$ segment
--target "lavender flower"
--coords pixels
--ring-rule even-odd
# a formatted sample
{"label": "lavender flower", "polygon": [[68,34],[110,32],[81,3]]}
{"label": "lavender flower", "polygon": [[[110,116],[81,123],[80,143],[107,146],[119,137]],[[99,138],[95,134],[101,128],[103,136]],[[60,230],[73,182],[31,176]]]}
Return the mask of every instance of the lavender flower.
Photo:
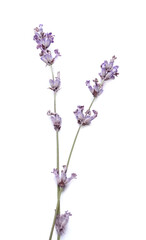
{"label": "lavender flower", "polygon": [[37,44],[37,49],[46,50],[50,45],[50,44],[54,42],[54,34],[53,36],[51,32],[49,33],[44,33],[43,30],[43,26],[41,23],[38,28],[37,26],[34,30],[34,35],[33,40],[35,40]]}
{"label": "lavender flower", "polygon": [[60,78],[60,72],[58,72],[57,75],[56,80],[54,80],[50,79],[49,82],[51,87],[49,88],[55,92],[57,92],[60,88],[60,83],[61,85]]}
{"label": "lavender flower", "polygon": [[94,110],[93,109],[93,114],[91,117],[91,112],[90,110],[86,111],[85,115],[84,116],[83,109],[84,111],[84,106],[78,106],[75,112],[74,113],[76,117],[77,121],[79,124],[84,126],[85,125],[89,125],[94,118],[96,118],[98,113]]}
{"label": "lavender flower", "polygon": [[65,231],[66,226],[69,220],[69,217],[73,215],[69,212],[67,210],[65,213],[61,215],[57,215],[55,224],[56,230],[59,235],[62,235]]}
{"label": "lavender flower", "polygon": [[67,170],[67,166],[65,165],[64,164],[63,169],[61,172],[61,178],[59,175],[59,171],[57,169],[53,169],[53,170],[52,174],[53,172],[55,176],[57,181],[58,186],[64,188],[66,185],[67,184],[73,179],[76,178],[77,175],[74,173],[71,174],[71,177],[67,178],[66,174]]}
{"label": "lavender flower", "polygon": [[103,61],[105,62],[101,64],[101,73],[99,73],[100,76],[103,81],[109,80],[111,79],[115,79],[115,76],[118,76],[119,72],[118,74],[118,68],[119,68],[118,66],[114,66],[114,61],[116,58],[114,55],[108,64],[108,61]]}
{"label": "lavender flower", "polygon": [[58,50],[59,49],[55,49],[54,51],[55,55],[53,58],[51,51],[49,50],[50,44],[54,42],[54,34],[53,36],[51,32],[49,33],[47,33],[43,32],[43,26],[41,23],[38,28],[37,26],[34,30],[34,35],[33,40],[36,41],[37,45],[37,49],[39,49],[41,50],[40,54],[41,60],[47,64],[48,65],[52,65],[57,57],[60,56],[61,56]]}
{"label": "lavender flower", "polygon": [[42,50],[40,54],[41,58],[42,61],[46,63],[46,65],[52,65],[58,56],[61,56],[57,48],[56,50],[54,50],[55,55],[53,58],[51,51],[50,50],[44,51]]}
{"label": "lavender flower", "polygon": [[57,132],[58,131],[60,130],[62,121],[61,117],[56,113],[53,113],[49,111],[47,113],[48,116],[51,116],[52,124],[53,122],[54,128]]}
{"label": "lavender flower", "polygon": [[86,81],[86,87],[87,85],[89,89],[93,95],[95,97],[99,96],[103,91],[103,85],[99,83],[98,82],[97,78],[94,80],[92,81],[95,83],[92,88],[91,84],[90,86],[90,81],[88,81],[90,80]]}

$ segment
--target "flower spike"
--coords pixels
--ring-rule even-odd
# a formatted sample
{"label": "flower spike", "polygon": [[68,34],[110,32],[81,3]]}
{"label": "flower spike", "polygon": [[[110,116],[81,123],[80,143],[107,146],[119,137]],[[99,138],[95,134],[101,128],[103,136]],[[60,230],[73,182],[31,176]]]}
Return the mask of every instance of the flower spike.
{"label": "flower spike", "polygon": [[45,33],[43,30],[43,26],[41,23],[38,28],[37,26],[34,30],[34,34],[33,39],[37,44],[37,49],[39,49],[41,50],[40,54],[39,54],[42,61],[46,63],[46,65],[52,65],[55,61],[58,56],[61,56],[58,49],[55,49],[54,52],[55,55],[53,57],[51,51],[49,50],[50,44],[54,42],[54,36],[51,32],[49,33]]}
{"label": "flower spike", "polygon": [[54,34],[53,36],[51,32],[49,33],[44,33],[43,30],[43,26],[41,23],[38,28],[37,26],[34,30],[34,35],[33,40],[36,41],[37,45],[37,49],[45,50],[48,49],[52,42],[53,43],[54,41]]}
{"label": "flower spike", "polygon": [[115,76],[118,76],[119,72],[118,74],[118,70],[119,66],[114,66],[114,62],[116,58],[114,55],[108,64],[108,61],[104,61],[101,65],[101,73],[99,73],[100,76],[103,81],[109,80],[111,79],[115,79]]}

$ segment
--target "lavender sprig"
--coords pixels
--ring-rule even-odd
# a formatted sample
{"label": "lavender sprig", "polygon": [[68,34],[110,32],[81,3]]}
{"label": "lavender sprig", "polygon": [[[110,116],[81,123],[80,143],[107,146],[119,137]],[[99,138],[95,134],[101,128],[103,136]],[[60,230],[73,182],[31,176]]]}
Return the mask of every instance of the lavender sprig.
{"label": "lavender sprig", "polygon": [[[75,138],[73,142],[69,156],[67,162],[67,170],[68,168],[72,154],[75,144],[81,128],[83,126],[81,123],[80,125],[75,136]],[[56,209],[54,217],[53,226],[52,224],[51,232],[49,240],[53,239],[52,238],[52,234],[54,229],[55,224],[55,220],[57,216],[58,204],[58,203],[57,201]],[[96,97],[95,95],[87,111],[86,110],[86,114],[88,114],[97,96],[99,96],[98,94]],[[104,82],[104,80],[107,78],[103,79],[105,78],[101,78],[101,83],[103,86]],[[61,197],[62,190],[61,188],[60,193],[59,197],[60,195]],[[118,75],[118,74],[119,73],[115,74]]]}
{"label": "lavender sprig", "polygon": [[[49,65],[51,69],[52,75],[52,80],[51,78],[49,82],[50,84],[50,89],[54,91],[54,113],[48,112],[48,115],[50,115],[54,126],[54,128],[56,131],[56,142],[57,162],[57,169],[59,172],[59,140],[58,131],[60,130],[61,126],[61,121],[62,121],[60,117],[56,112],[56,93],[59,89],[60,85],[60,74],[58,71],[57,77],[54,81],[54,74],[52,66],[58,56],[61,56],[58,50],[59,49],[56,49],[54,50],[55,56],[52,56],[52,53],[50,49],[49,50],[50,45],[54,42],[54,36],[51,32],[49,33],[45,33],[43,30],[43,26],[41,23],[38,28],[37,26],[34,30],[34,35],[33,39],[37,44],[37,49],[40,49],[40,59],[47,64],[46,65],[46,66]],[[58,204],[57,206],[57,210],[56,214],[60,214],[60,188],[61,187],[57,186],[57,199]],[[57,238],[59,240],[60,238],[59,234]],[[55,219],[54,222],[55,224]]]}
{"label": "lavender sprig", "polygon": [[100,81],[96,78],[95,79],[92,87],[90,83],[90,80],[86,81],[86,85],[87,85],[94,98],[93,99],[87,111],[84,114],[84,106],[78,106],[74,113],[76,117],[79,127],[76,134],[68,157],[67,164],[63,166],[63,169],[60,176],[59,171],[59,142],[58,133],[61,128],[62,119],[56,112],[56,94],[60,87],[60,75],[59,71],[55,79],[52,66],[56,60],[58,56],[61,56],[57,48],[54,51],[54,56],[50,49],[50,45],[54,42],[54,36],[51,32],[46,34],[43,30],[43,25],[40,23],[39,27],[35,28],[34,40],[36,41],[37,45],[37,49],[40,49],[40,59],[44,62],[51,67],[52,79],[49,80],[50,86],[49,88],[54,92],[54,113],[48,111],[47,115],[48,114],[51,118],[54,128],[56,132],[57,152],[57,168],[53,168],[53,172],[56,178],[57,184],[57,203],[53,222],[50,234],[49,240],[53,239],[52,238],[54,227],[55,226],[58,234],[57,239],[59,240],[61,235],[65,232],[65,228],[71,215],[67,210],[64,214],[60,214],[60,200],[61,194],[66,185],[73,179],[76,178],[76,174],[73,172],[69,178],[67,176],[67,172],[73,150],[79,133],[82,126],[90,125],[92,120],[96,118],[98,113],[94,110],[92,110],[93,114],[92,115],[90,110],[92,106],[95,99],[103,92],[103,88],[104,82],[111,79],[115,79],[116,76],[118,76],[118,66],[114,66],[114,62],[116,58],[114,55],[110,61],[104,61],[101,65],[101,72],[99,73]]}

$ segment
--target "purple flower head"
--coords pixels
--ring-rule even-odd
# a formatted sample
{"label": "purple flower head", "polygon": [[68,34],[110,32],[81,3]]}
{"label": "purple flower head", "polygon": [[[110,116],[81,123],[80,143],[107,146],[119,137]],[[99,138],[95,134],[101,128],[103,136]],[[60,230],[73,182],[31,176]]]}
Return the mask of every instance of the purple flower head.
{"label": "purple flower head", "polygon": [[94,80],[92,81],[95,83],[92,88],[91,84],[90,86],[90,81],[88,81],[90,80],[86,81],[86,87],[87,85],[89,89],[93,95],[95,97],[99,96],[103,91],[103,85],[98,82],[97,78]]}
{"label": "purple flower head", "polygon": [[83,112],[84,108],[84,106],[78,106],[75,112],[74,113],[76,117],[77,121],[79,124],[84,126],[85,125],[89,125],[94,118],[96,118],[98,113],[94,110],[93,109],[93,114],[91,117],[91,112],[90,110],[86,111],[85,115]]}
{"label": "purple flower head", "polygon": [[41,58],[42,61],[46,63],[46,65],[52,65],[58,56],[61,56],[57,48],[56,50],[54,50],[55,55],[53,58],[51,51],[50,50],[44,51],[42,50],[40,54]]}
{"label": "purple flower head", "polygon": [[60,71],[59,73],[58,71],[57,76],[55,80],[50,79],[49,82],[51,87],[49,88],[55,92],[57,92],[60,88],[61,81],[60,80]]}
{"label": "purple flower head", "polygon": [[60,130],[62,121],[61,117],[56,113],[53,113],[49,111],[47,113],[48,116],[51,116],[51,119],[55,130],[58,131]]}
{"label": "purple flower head", "polygon": [[58,50],[59,49],[54,50],[55,56],[52,56],[52,54],[50,50],[49,51],[50,44],[54,42],[54,36],[51,32],[49,33],[45,33],[43,30],[43,26],[41,23],[38,28],[37,26],[34,30],[34,34],[33,39],[37,44],[37,49],[39,49],[41,50],[40,54],[41,60],[45,62],[47,66],[48,65],[52,65],[57,57],[60,56],[61,56]]}
{"label": "purple flower head", "polygon": [[65,231],[66,226],[69,220],[69,217],[73,215],[69,212],[67,211],[64,212],[66,213],[59,215],[57,215],[55,224],[56,230],[59,235],[62,235]]}
{"label": "purple flower head", "polygon": [[116,58],[114,55],[111,60],[110,60],[108,64],[108,61],[103,61],[105,62],[101,64],[101,73],[99,73],[100,76],[102,80],[107,81],[105,80],[115,79],[115,76],[118,76],[119,72],[118,74],[118,68],[119,68],[118,66],[114,66],[114,62]]}
{"label": "purple flower head", "polygon": [[67,166],[65,165],[64,164],[63,169],[61,172],[61,176],[59,176],[59,171],[57,169],[53,169],[53,170],[52,174],[53,172],[55,176],[57,181],[58,186],[64,188],[66,185],[67,184],[73,179],[76,178],[77,175],[74,173],[71,174],[71,177],[67,178],[66,174],[67,172]]}
{"label": "purple flower head", "polygon": [[34,30],[34,35],[33,40],[35,40],[37,44],[37,49],[46,50],[48,47],[49,49],[50,44],[54,42],[54,35],[51,34],[53,33],[44,33],[43,30],[43,26],[41,23],[38,28],[37,26]]}

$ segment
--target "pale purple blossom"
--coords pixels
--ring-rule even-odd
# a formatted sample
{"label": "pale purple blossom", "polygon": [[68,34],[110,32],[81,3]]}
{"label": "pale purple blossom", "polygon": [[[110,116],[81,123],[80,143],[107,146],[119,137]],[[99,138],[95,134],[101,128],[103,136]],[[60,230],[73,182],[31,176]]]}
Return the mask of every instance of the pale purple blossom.
{"label": "pale purple blossom", "polygon": [[56,230],[59,236],[60,235],[61,235],[65,232],[66,226],[69,220],[69,217],[73,215],[69,212],[67,211],[64,212],[66,213],[59,215],[57,215],[55,224]]}
{"label": "pale purple blossom", "polygon": [[45,51],[41,51],[40,56],[41,56],[41,60],[47,64],[45,65],[52,65],[58,56],[61,56],[59,51],[57,50],[59,49],[55,49],[54,52],[55,53],[53,57],[52,54],[50,50]]}
{"label": "pale purple blossom", "polygon": [[90,85],[90,81],[88,81],[90,80],[86,81],[86,87],[87,85],[90,91],[93,95],[95,97],[99,96],[103,91],[103,85],[99,83],[97,77],[94,81],[93,79],[94,84],[93,87]]}
{"label": "pale purple blossom", "polygon": [[53,113],[49,111],[47,113],[48,116],[51,116],[51,119],[55,130],[58,131],[60,130],[62,121],[61,117],[56,113]]}
{"label": "pale purple blossom", "polygon": [[55,92],[57,92],[60,88],[61,83],[60,78],[60,72],[58,72],[57,74],[57,78],[56,76],[55,80],[50,79],[49,82],[51,87],[49,88]]}
{"label": "pale purple blossom", "polygon": [[34,30],[34,34],[33,39],[37,44],[37,49],[39,49],[41,50],[40,54],[39,54],[42,61],[46,63],[46,65],[52,65],[58,56],[61,56],[57,48],[56,50],[55,48],[53,56],[49,48],[52,42],[53,44],[54,40],[54,36],[51,32],[49,33],[45,33],[43,30],[43,26],[41,23],[38,28],[37,26]]}
{"label": "pale purple blossom", "polygon": [[84,125],[88,125],[90,124],[92,120],[96,118],[98,114],[97,111],[93,110],[92,113],[93,111],[93,115],[91,115],[91,111],[89,110],[87,110],[85,114],[83,113],[84,109],[84,106],[78,106],[76,110],[75,112],[74,110],[75,117],[76,115],[77,122],[81,125],[86,126]]}
{"label": "pale purple blossom", "polygon": [[50,44],[54,42],[54,34],[53,36],[51,32],[49,33],[44,33],[43,30],[43,26],[41,23],[38,28],[37,26],[34,30],[34,35],[33,40],[35,40],[37,44],[37,49],[46,50],[50,45]]}
{"label": "pale purple blossom", "polygon": [[57,169],[53,169],[53,172],[51,173],[54,173],[58,186],[64,188],[66,185],[67,184],[73,179],[74,179],[78,176],[74,173],[73,172],[69,178],[68,179],[66,174],[67,172],[67,166],[65,165],[63,165],[63,170],[61,170],[61,176],[59,176],[59,171]]}
{"label": "pale purple blossom", "polygon": [[114,66],[114,62],[116,58],[114,55],[111,60],[110,60],[108,64],[108,61],[104,61],[101,65],[101,73],[99,73],[100,76],[103,81],[109,80],[111,79],[115,79],[115,76],[118,76],[119,72],[118,74],[118,68],[119,68],[118,66]]}

